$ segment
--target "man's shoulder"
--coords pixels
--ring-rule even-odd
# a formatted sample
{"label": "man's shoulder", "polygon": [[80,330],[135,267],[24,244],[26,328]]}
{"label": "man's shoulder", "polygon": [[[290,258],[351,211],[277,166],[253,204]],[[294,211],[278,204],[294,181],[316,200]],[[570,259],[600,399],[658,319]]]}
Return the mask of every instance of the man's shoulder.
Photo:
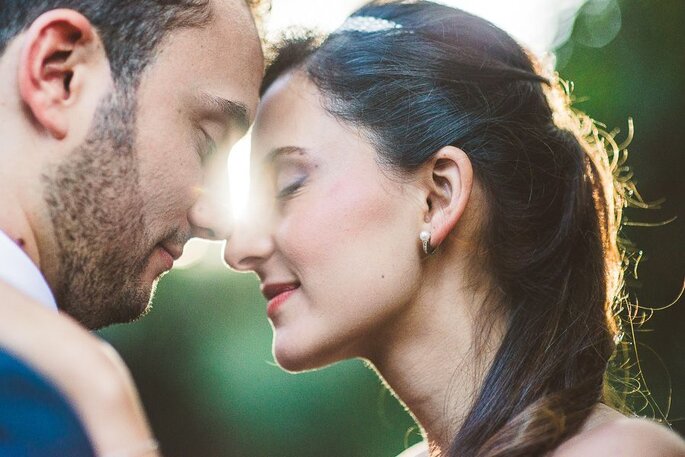
{"label": "man's shoulder", "polygon": [[[149,435],[132,379],[122,360],[113,348],[83,328],[70,317],[50,311],[0,280],[0,342],[0,346],[7,355],[12,354],[15,360],[6,362],[7,380],[15,372],[17,381],[0,396],[0,410],[6,409],[4,402],[15,402],[26,413],[25,417],[47,417],[46,422],[64,420],[64,437],[87,437],[107,449],[119,444],[111,436]],[[32,428],[28,420],[18,423],[10,417],[0,417],[0,446],[4,435],[2,420],[9,421],[9,427],[15,427],[19,434],[31,433]],[[0,455],[75,455],[94,455],[84,452],[31,453],[7,451],[0,447]],[[53,403],[31,401],[40,397],[39,392],[52,396]],[[32,388],[36,389],[34,394],[24,394]],[[55,405],[48,409],[47,404]]]}
{"label": "man's shoulder", "polygon": [[128,395],[129,381],[130,376],[122,360],[110,345],[89,332],[68,316],[52,312],[7,284],[0,281],[0,325],[0,347],[37,371],[44,378],[73,398],[82,397],[115,400]]}
{"label": "man's shoulder", "polygon": [[52,384],[27,364],[4,349],[0,347],[0,455],[53,456],[61,455],[90,456],[94,455],[93,449],[76,413],[63,396]]}
{"label": "man's shoulder", "polygon": [[17,356],[0,347],[0,406],[0,418],[7,416],[16,416],[19,409],[29,406],[33,407],[39,404],[49,404],[61,398],[59,391],[44,377]]}

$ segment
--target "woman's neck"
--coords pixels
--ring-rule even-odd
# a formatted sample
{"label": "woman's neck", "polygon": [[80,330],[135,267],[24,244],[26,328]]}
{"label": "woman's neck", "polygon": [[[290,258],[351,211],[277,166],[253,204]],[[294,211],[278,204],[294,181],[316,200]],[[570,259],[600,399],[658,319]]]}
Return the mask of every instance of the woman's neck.
{"label": "woman's neck", "polygon": [[417,300],[409,306],[406,314],[402,316],[380,337],[377,352],[370,360],[389,386],[410,411],[423,430],[431,450],[431,457],[446,456],[452,440],[461,427],[479,391],[485,375],[503,336],[504,320],[490,316],[482,309],[487,295],[483,293],[464,293],[468,289],[453,279],[461,277],[458,272],[446,272],[443,268],[444,279],[437,278],[428,289],[419,291]]}

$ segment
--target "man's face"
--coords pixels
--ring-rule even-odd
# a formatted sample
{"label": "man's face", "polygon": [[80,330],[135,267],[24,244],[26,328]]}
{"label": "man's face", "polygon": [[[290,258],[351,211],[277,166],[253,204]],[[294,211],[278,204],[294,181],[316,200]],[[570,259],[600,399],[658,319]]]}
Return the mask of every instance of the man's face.
{"label": "man's face", "polygon": [[225,162],[210,155],[215,148],[224,151],[242,136],[255,112],[263,68],[263,61],[258,36],[247,7],[239,0],[213,2],[214,18],[207,27],[172,31],[142,76],[139,89],[118,88],[101,102],[87,139],[60,166],[44,172],[45,192],[59,254],[58,278],[54,286],[59,306],[91,329],[115,323],[131,321],[146,311],[157,278],[171,268],[174,258],[179,256],[185,243],[190,237],[211,235],[200,206],[206,207],[209,200],[204,193],[205,180],[210,173],[210,166],[222,166]]}

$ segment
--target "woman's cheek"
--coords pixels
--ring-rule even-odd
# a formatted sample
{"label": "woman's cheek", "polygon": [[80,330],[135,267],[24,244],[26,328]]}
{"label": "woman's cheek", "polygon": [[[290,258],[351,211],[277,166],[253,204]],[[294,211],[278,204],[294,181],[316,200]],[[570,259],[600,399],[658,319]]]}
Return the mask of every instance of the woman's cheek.
{"label": "woman's cheek", "polygon": [[315,264],[328,261],[335,254],[341,258],[347,257],[355,251],[361,249],[367,254],[372,253],[378,242],[386,238],[384,234],[396,224],[397,214],[394,210],[393,199],[385,191],[373,183],[365,185],[363,179],[343,179],[335,182],[324,190],[309,188],[298,197],[289,202],[281,234],[282,249],[290,254],[291,260],[299,262],[308,267]]}

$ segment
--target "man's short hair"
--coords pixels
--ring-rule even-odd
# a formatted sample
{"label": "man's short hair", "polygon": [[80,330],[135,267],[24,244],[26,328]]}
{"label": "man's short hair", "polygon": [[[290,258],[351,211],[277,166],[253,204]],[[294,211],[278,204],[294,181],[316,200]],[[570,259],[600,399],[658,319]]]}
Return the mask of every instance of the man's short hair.
{"label": "man's short hair", "polygon": [[151,60],[157,47],[170,31],[181,28],[201,27],[211,22],[212,14],[210,0],[0,0],[0,56],[3,54],[9,42],[16,36],[24,31],[41,15],[50,10],[61,8],[68,8],[78,11],[91,21],[97,30],[104,44],[115,83],[128,86],[132,85],[136,86],[144,69]]}

